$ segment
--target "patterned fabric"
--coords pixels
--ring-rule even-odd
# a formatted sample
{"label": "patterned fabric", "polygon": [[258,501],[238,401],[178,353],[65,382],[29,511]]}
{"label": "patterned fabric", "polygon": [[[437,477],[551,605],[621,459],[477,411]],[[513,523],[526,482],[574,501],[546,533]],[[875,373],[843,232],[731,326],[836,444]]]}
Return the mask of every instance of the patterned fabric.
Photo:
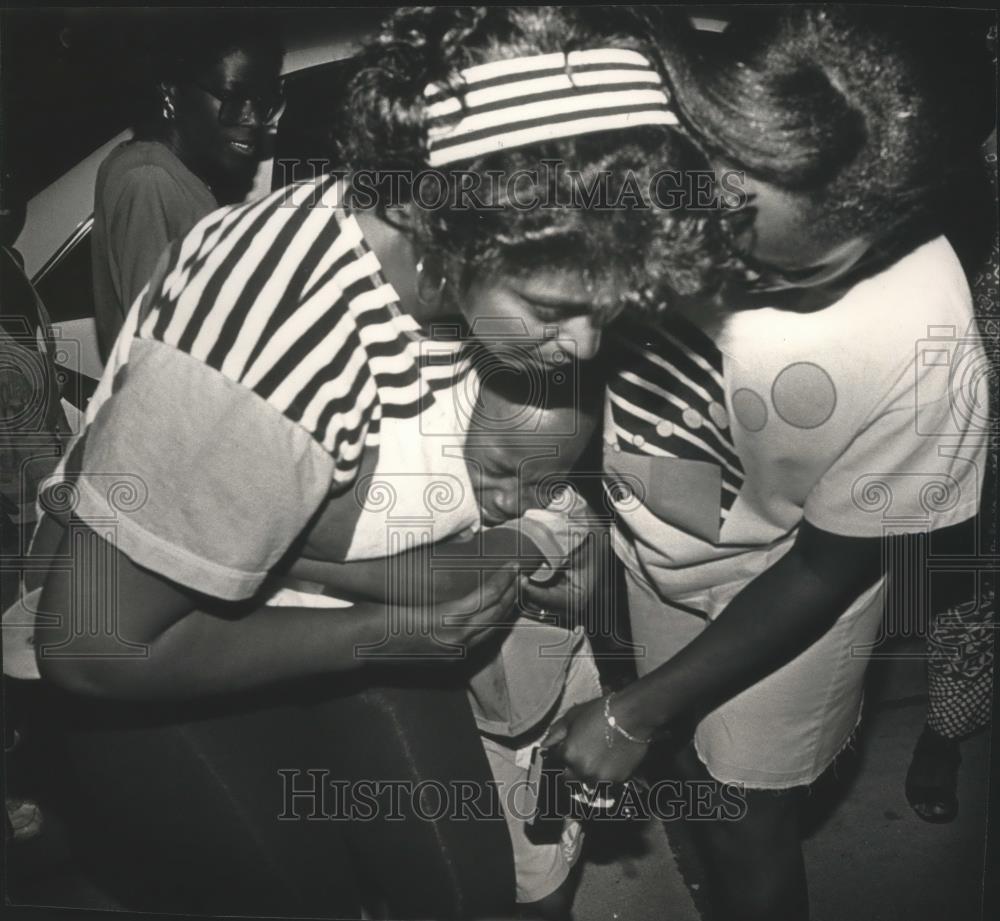
{"label": "patterned fabric", "polygon": [[414,417],[431,390],[418,374],[420,355],[415,321],[398,313],[394,289],[382,279],[375,254],[365,245],[360,228],[352,215],[336,220],[337,180],[327,177],[314,186],[306,183],[216,217],[187,238],[177,261],[153,300],[138,334],[177,348],[249,388],[311,434],[337,459],[338,481],[352,481],[364,442],[376,435],[382,416]]}
{"label": "patterned fabric", "polygon": [[427,101],[429,166],[441,166],[490,153],[559,138],[646,125],[675,125],[679,123],[659,74],[641,53],[625,49],[607,48],[538,55],[490,62],[461,70],[463,92],[460,98],[432,82],[424,91]]}
{"label": "patterned fabric", "polygon": [[[325,526],[322,558],[340,560],[386,555],[386,510],[378,505],[387,490],[359,491],[362,470],[385,481],[400,477],[396,514],[430,516],[438,540],[474,524],[477,511],[461,458],[442,458],[442,441],[422,437],[427,431],[461,445],[456,401],[443,389],[463,381],[471,368],[458,341],[429,340],[412,316],[401,312],[354,215],[341,207],[335,179],[325,178],[284,188],[259,201],[211,213],[165,253],[144,294],[133,304],[87,412],[84,427],[40,499],[43,512],[73,513],[85,523],[113,521],[115,546],[137,563],[181,584],[214,597],[236,599],[252,594],[307,526]],[[443,478],[453,485],[454,500],[428,511],[424,497]],[[365,515],[381,523],[375,542],[357,537],[374,533]]]}
{"label": "patterned fabric", "polygon": [[995,595],[992,587],[987,587],[979,602],[972,601],[937,616],[934,620],[928,642],[928,662],[929,708],[927,722],[938,734],[951,739],[962,738],[988,725],[991,719],[995,638]]}
{"label": "patterned fabric", "polygon": [[[994,585],[986,581],[979,599],[937,615],[931,622],[928,638],[928,725],[942,736],[958,739],[982,729],[991,722],[996,621]],[[981,553],[991,557],[997,553],[997,527],[996,520],[998,479],[997,362],[1000,345],[1000,236],[995,226],[989,259],[971,279],[974,310],[984,343],[991,358],[991,427],[992,437],[984,486],[981,533],[985,538]],[[986,156],[993,199],[997,198],[997,159],[994,136],[991,149]],[[994,25],[992,38],[995,43],[997,29]]]}
{"label": "patterned fabric", "polygon": [[618,556],[652,583],[662,598],[715,618],[748,582],[772,566],[793,544],[802,521],[837,535],[880,538],[888,532],[926,533],[973,518],[979,506],[985,453],[980,423],[953,414],[951,367],[981,367],[983,356],[976,336],[966,334],[972,320],[970,291],[963,267],[948,241],[941,236],[918,247],[881,272],[856,284],[836,302],[813,312],[770,307],[730,311],[720,317],[692,312],[649,320],[623,318],[607,333],[612,374],[607,389],[603,458],[609,503],[616,513],[614,536]]}
{"label": "patterned fabric", "polygon": [[630,319],[623,323],[613,341],[615,367],[622,368],[608,388],[613,431],[623,451],[667,457],[704,461],[719,465],[722,479],[721,522],[725,520],[743,484],[744,470],[734,446],[726,412],[722,353],[707,335],[680,316],[672,316],[656,327]]}

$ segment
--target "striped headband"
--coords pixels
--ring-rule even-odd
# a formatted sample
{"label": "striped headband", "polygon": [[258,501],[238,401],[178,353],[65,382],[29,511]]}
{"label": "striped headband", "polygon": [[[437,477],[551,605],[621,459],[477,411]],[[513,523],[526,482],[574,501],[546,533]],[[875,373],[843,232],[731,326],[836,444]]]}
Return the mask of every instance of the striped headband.
{"label": "striped headband", "polygon": [[576,135],[646,125],[676,125],[678,121],[661,78],[644,55],[631,50],[608,48],[538,55],[498,61],[463,69],[460,74],[465,84],[462,100],[432,82],[424,90],[427,105],[428,164],[434,168],[493,152]]}

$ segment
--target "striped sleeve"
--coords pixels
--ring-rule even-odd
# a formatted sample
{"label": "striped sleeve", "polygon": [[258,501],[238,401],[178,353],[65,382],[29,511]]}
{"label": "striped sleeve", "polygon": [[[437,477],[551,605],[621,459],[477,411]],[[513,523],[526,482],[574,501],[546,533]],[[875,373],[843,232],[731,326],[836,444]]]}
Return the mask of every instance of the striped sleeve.
{"label": "striped sleeve", "polygon": [[179,248],[174,263],[153,299],[138,335],[174,348],[246,388],[303,431],[334,459],[334,485],[346,486],[354,479],[372,423],[381,416],[379,365],[406,351],[397,329],[381,315],[395,297],[392,287],[381,280],[374,254],[365,246],[358,223],[339,208],[333,179],[285,188],[258,202],[216,212],[201,222]]}
{"label": "striped sleeve", "polygon": [[[233,599],[252,595],[332,492],[346,491],[357,477],[365,449],[376,443],[379,423],[387,414],[416,412],[426,389],[417,371],[418,350],[354,218],[337,207],[334,186],[324,181],[287,188],[260,201],[213,212],[176,245],[143,301],[135,335],[117,367],[109,367],[101,399],[73,451],[65,476],[75,484],[76,515],[95,524],[113,520],[116,545],[137,563],[204,594]],[[112,506],[121,476],[130,483],[134,501],[125,508]]]}
{"label": "striped sleeve", "polygon": [[622,452],[648,458],[697,462],[719,470],[721,488],[718,515],[719,526],[725,522],[744,484],[745,472],[728,423],[722,353],[707,335],[679,316],[663,318],[658,324],[646,324],[626,316],[619,322],[609,342],[609,357],[618,371],[609,384],[606,440]]}

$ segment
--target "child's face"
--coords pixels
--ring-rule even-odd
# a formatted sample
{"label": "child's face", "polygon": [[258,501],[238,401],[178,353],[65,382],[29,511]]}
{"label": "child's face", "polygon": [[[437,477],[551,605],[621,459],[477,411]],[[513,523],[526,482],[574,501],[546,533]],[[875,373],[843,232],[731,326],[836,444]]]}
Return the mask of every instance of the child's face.
{"label": "child's face", "polygon": [[[520,415],[522,408],[483,388],[472,423],[466,448],[466,463],[485,525],[491,526],[519,517],[530,509],[544,507],[551,497],[545,483],[546,478],[568,471],[576,461],[592,431],[588,418],[582,418],[573,406],[554,409],[532,408]],[[495,425],[498,418],[521,423],[502,426]]]}
{"label": "child's face", "polygon": [[560,463],[559,456],[544,456],[556,450],[558,446],[543,439],[532,445],[479,444],[467,446],[466,462],[484,524],[490,526],[517,518],[530,509],[543,507],[547,503],[540,487],[546,477],[567,468],[568,464]]}

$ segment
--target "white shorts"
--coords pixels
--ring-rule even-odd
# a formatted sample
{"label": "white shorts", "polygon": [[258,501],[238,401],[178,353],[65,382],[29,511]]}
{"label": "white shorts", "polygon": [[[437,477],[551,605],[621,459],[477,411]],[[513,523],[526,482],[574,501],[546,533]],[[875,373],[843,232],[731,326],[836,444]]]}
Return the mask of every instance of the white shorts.
{"label": "white shorts", "polygon": [[[724,703],[704,718],[697,727],[693,743],[700,759],[715,780],[762,789],[783,789],[809,784],[817,779],[849,741],[860,720],[864,678],[871,647],[877,639],[882,617],[882,592],[878,586],[865,593],[863,604],[837,620],[827,633],[789,663]],[[645,650],[637,652],[637,670],[641,677],[672,657],[708,626],[708,620],[665,603],[642,577],[628,569],[627,580],[633,642]]]}
{"label": "white shorts", "polygon": [[559,843],[538,844],[527,837],[525,818],[527,794],[526,783],[532,750],[542,738],[552,722],[575,705],[601,696],[602,690],[599,675],[590,645],[585,635],[580,633],[581,641],[574,654],[567,673],[566,683],[551,720],[541,727],[530,742],[519,748],[514,748],[491,736],[482,736],[483,744],[499,792],[512,842],[518,902],[527,903],[541,900],[560,887],[579,858],[583,841],[583,831],[579,822],[567,819]]}

